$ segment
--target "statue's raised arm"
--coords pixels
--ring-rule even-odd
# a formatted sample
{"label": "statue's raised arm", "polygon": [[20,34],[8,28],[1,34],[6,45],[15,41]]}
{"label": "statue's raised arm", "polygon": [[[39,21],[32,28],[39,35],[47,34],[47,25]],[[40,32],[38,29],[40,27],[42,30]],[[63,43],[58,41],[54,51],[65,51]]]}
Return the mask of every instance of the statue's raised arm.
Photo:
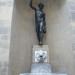
{"label": "statue's raised arm", "polygon": [[37,10],[36,9],[33,5],[32,2],[33,4],[32,0],[30,0],[30,6],[33,10]]}

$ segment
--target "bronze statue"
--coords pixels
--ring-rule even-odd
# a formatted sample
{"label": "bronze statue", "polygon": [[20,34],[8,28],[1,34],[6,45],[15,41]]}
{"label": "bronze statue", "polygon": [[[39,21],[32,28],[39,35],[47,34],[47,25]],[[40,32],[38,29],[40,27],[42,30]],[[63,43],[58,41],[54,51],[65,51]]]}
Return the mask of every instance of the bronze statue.
{"label": "bronze statue", "polygon": [[39,3],[37,7],[34,7],[32,4],[32,0],[30,2],[30,6],[35,12],[35,20],[36,30],[37,36],[39,43],[39,45],[43,45],[43,40],[44,36],[46,33],[46,27],[45,14],[43,10],[44,6],[42,3]]}

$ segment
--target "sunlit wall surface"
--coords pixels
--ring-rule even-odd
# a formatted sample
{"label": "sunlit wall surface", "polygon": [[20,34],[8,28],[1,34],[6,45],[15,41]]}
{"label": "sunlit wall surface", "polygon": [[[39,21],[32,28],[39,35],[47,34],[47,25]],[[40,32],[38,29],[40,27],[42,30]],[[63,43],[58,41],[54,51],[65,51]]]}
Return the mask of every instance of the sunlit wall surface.
{"label": "sunlit wall surface", "polygon": [[13,0],[0,0],[0,75],[8,75],[8,71],[9,57],[9,50],[10,42],[10,38],[11,24],[12,14],[13,4]]}
{"label": "sunlit wall surface", "polygon": [[69,7],[71,15],[71,19],[72,31],[72,48],[73,52],[74,64],[74,71],[75,69],[75,0],[69,0]]}
{"label": "sunlit wall surface", "polygon": [[72,21],[71,19],[72,29],[72,39],[73,37],[72,42],[72,49],[74,52],[75,54],[75,0],[71,0],[70,3],[70,9],[71,15]]}

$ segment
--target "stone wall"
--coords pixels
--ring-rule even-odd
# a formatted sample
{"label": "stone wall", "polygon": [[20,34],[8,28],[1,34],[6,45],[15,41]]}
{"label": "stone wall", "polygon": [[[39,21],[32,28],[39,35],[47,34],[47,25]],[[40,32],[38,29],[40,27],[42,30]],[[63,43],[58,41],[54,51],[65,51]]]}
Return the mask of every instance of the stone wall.
{"label": "stone wall", "polygon": [[8,75],[8,71],[9,57],[9,50],[10,42],[10,38],[11,24],[12,12],[13,4],[13,0],[0,0],[0,75]]}
{"label": "stone wall", "polygon": [[8,62],[4,62],[0,61],[0,75],[8,75]]}

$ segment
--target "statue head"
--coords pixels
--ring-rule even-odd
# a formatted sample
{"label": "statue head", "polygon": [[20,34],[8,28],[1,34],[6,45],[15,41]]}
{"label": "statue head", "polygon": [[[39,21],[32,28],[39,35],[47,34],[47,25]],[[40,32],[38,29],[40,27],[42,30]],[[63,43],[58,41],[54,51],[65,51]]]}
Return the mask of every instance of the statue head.
{"label": "statue head", "polygon": [[39,9],[43,10],[42,9],[44,8],[44,4],[40,3],[38,5]]}

